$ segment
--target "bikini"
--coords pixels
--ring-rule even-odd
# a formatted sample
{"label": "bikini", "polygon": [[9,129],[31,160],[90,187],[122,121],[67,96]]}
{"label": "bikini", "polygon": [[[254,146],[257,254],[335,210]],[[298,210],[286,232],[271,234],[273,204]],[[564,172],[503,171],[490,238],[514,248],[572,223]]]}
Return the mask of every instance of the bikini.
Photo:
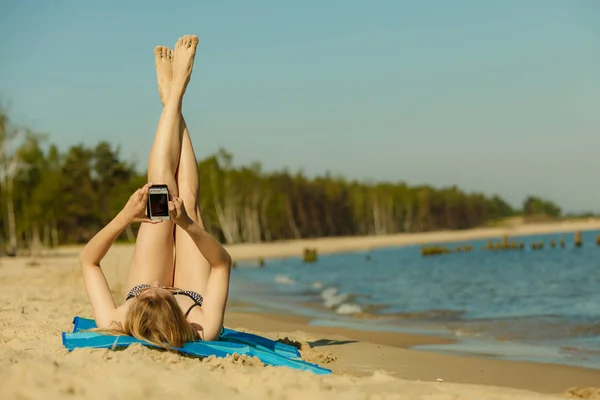
{"label": "bikini", "polygon": [[[194,304],[191,305],[185,313],[186,318],[192,309],[197,306],[201,307],[203,302],[203,297],[199,294],[193,291],[176,288],[166,288],[174,295],[183,295],[188,297],[194,301]],[[139,295],[143,290],[152,287],[148,284],[141,284],[133,287],[127,294],[126,301]]]}

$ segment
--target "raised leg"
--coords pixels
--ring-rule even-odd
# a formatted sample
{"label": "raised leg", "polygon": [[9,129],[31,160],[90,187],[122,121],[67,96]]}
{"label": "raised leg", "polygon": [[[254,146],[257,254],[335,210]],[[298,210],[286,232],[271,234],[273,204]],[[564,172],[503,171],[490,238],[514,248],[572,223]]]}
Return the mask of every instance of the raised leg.
{"label": "raised leg", "polygon": [[[175,255],[174,286],[199,292],[204,294],[211,267],[188,234],[179,227],[175,227]],[[199,188],[198,165],[194,150],[184,117],[180,115],[183,132],[181,142],[181,150],[176,177],[179,194],[189,215],[201,226],[204,226],[199,208]],[[170,95],[170,75],[165,67],[159,70],[158,79],[158,87],[161,100],[165,105]],[[160,74],[161,70],[165,73]]]}
{"label": "raised leg", "polygon": [[[181,109],[183,96],[190,79],[198,40],[196,36],[184,36],[178,40],[173,53],[167,47],[157,47],[155,50],[157,73],[161,77],[163,69],[168,69],[172,76],[168,99],[166,98],[148,161],[148,181],[157,184],[167,184],[171,193],[176,196],[180,196],[176,178],[176,174],[182,150],[183,126],[181,118]],[[129,288],[141,283],[151,284],[156,283],[167,286],[173,286],[174,259],[173,238],[174,226],[173,221],[166,221],[159,224],[142,224],[137,238],[128,283]]]}
{"label": "raised leg", "polygon": [[[206,287],[210,273],[211,267],[194,242],[186,232],[177,225],[175,237],[176,247],[174,285],[180,287],[196,291],[200,293],[206,293]],[[198,165],[188,131],[186,128],[182,140],[182,148],[178,172],[176,176],[180,191],[179,196],[184,203],[185,208],[192,219],[201,226],[204,227],[199,207],[199,188]]]}

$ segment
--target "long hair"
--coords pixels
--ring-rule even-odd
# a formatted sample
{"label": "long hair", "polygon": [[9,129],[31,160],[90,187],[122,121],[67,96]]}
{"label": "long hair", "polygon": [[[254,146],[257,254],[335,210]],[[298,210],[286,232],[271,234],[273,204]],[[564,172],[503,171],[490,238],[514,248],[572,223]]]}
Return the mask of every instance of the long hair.
{"label": "long hair", "polygon": [[137,296],[130,304],[122,324],[114,324],[108,329],[98,329],[99,332],[128,335],[147,342],[159,347],[169,349],[182,347],[187,342],[195,341],[199,338],[197,331],[186,319],[174,296],[166,291],[156,291],[152,290]]}

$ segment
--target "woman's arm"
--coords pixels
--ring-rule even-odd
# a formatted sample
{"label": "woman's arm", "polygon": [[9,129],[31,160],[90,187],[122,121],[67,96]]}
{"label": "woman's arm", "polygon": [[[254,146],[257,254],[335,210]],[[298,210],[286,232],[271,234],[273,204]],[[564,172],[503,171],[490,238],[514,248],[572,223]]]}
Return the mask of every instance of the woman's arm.
{"label": "woman's arm", "polygon": [[202,307],[204,318],[203,325],[203,329],[200,334],[202,340],[209,341],[217,339],[220,333],[223,323],[225,310],[228,297],[231,266],[231,258],[229,254],[221,244],[211,235],[196,223],[190,223],[183,227],[184,229],[193,240],[200,251],[211,265],[211,270],[208,279]]}
{"label": "woman's arm", "polygon": [[80,254],[79,260],[81,265],[84,283],[87,294],[91,304],[93,315],[98,327],[103,328],[107,328],[112,322],[116,320],[116,305],[111,293],[110,288],[101,268],[100,263],[116,239],[129,224],[127,218],[120,212],[114,219],[94,236],[86,245]]}
{"label": "woman's arm", "polygon": [[216,267],[230,267],[231,263],[231,257],[224,247],[211,235],[199,225],[190,219],[178,225],[185,230],[192,239],[202,254],[213,268]]}
{"label": "woman's arm", "polygon": [[224,247],[210,234],[188,216],[180,199],[174,198],[170,203],[170,207],[171,215],[176,223],[187,232],[194,242],[199,250],[211,266],[211,271],[209,275],[205,293],[203,293],[204,299],[202,306],[203,314],[204,318],[203,323],[203,329],[200,333],[201,338],[208,341],[218,339],[224,318],[224,314],[228,296],[231,267],[231,257]]}
{"label": "woman's arm", "polygon": [[93,316],[99,328],[108,328],[112,322],[119,320],[116,311],[117,307],[113,298],[107,281],[100,267],[100,263],[116,239],[131,222],[150,222],[144,213],[148,196],[149,183],[133,194],[121,212],[107,225],[101,230],[86,244],[79,257],[85,288],[92,307]]}

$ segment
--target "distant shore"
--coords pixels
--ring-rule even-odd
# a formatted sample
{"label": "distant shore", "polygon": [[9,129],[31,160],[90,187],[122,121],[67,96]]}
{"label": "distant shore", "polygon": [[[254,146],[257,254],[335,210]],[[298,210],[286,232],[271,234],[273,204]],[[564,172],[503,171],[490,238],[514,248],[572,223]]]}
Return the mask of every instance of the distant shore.
{"label": "distant shore", "polygon": [[590,219],[583,221],[564,221],[547,223],[525,224],[503,227],[479,228],[456,231],[438,231],[418,233],[403,233],[391,235],[334,237],[295,240],[264,243],[245,243],[226,246],[234,260],[255,260],[261,257],[265,259],[301,256],[304,248],[315,248],[320,253],[337,253],[351,251],[366,251],[379,248],[445,243],[467,241],[482,239],[500,239],[505,235],[512,237],[542,234],[563,234],[566,242],[572,242],[574,232],[581,231],[600,230],[600,219]]}

